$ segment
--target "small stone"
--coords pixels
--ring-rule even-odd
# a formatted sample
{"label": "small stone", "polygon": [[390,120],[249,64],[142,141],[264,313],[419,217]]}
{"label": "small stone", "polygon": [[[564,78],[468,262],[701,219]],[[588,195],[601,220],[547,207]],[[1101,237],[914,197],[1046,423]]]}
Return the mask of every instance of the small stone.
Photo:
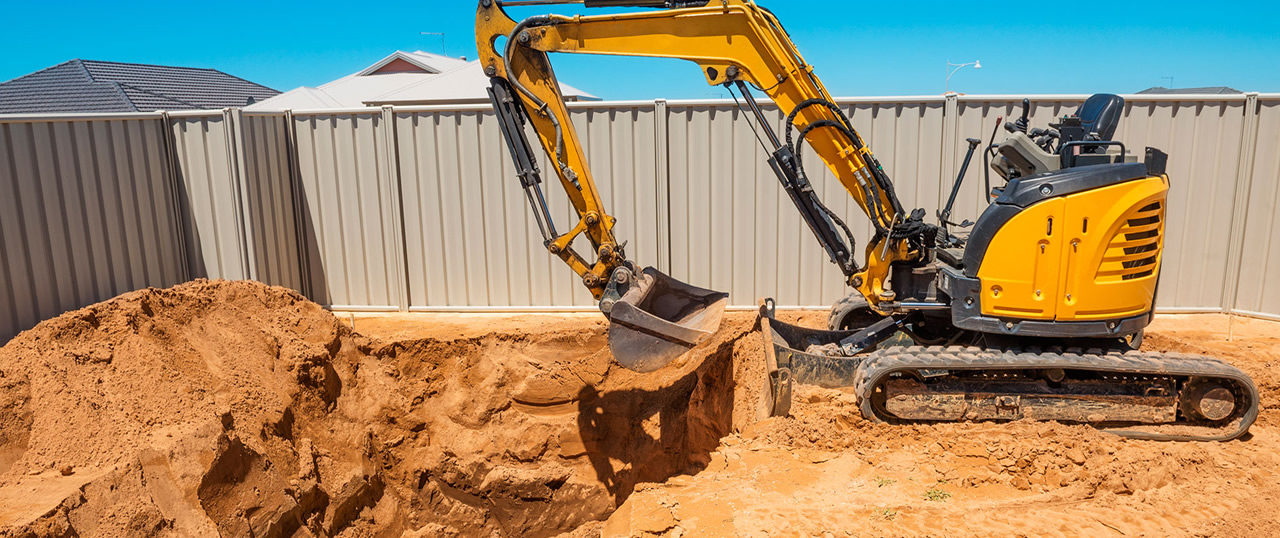
{"label": "small stone", "polygon": [[60,466],[59,471],[62,476],[68,476],[74,474],[74,469],[72,465],[65,465],[61,467]]}
{"label": "small stone", "polygon": [[1078,465],[1082,465],[1085,461],[1085,456],[1082,450],[1078,448],[1072,448],[1067,451],[1065,455],[1069,460]]}
{"label": "small stone", "polygon": [[1051,487],[1059,487],[1063,485],[1063,477],[1060,471],[1055,467],[1050,467],[1045,473],[1045,483]]}

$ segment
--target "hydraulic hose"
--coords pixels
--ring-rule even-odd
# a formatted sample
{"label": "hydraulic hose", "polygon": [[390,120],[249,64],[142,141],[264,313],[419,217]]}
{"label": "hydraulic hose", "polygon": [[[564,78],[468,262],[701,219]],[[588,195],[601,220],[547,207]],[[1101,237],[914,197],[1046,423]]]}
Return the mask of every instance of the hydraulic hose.
{"label": "hydraulic hose", "polygon": [[564,17],[553,15],[542,15],[528,18],[517,24],[509,35],[502,59],[508,82],[515,89],[537,105],[538,109],[550,120],[554,128],[556,141],[555,152],[555,163],[558,170],[576,186],[580,189],[577,178],[577,174],[564,161],[563,153],[564,149],[564,141],[562,127],[556,115],[550,112],[548,105],[520,83],[518,77],[514,76],[510,61],[514,48],[518,42],[519,35],[528,27],[555,24],[556,19]]}
{"label": "hydraulic hose", "polygon": [[[863,186],[864,196],[871,205],[876,217],[870,219],[879,233],[888,234],[890,229],[880,220],[880,216],[884,214],[884,209],[880,202],[878,189],[875,181],[869,182],[858,182]],[[799,137],[800,141],[807,141],[807,134],[816,128],[827,127],[835,128],[851,140],[856,140],[856,135],[844,125],[832,120],[819,120],[806,125],[800,132]],[[802,145],[797,144],[794,150],[796,157],[796,166],[803,175]]]}
{"label": "hydraulic hose", "polygon": [[[814,98],[803,101],[796,106],[788,115],[785,122],[785,139],[787,144],[794,152],[795,148],[793,144],[792,133],[795,118],[802,110],[811,106],[820,105],[825,107],[842,120],[845,128],[852,132],[853,130],[851,124],[840,108],[826,99],[818,98]],[[856,136],[850,136],[852,143],[856,146],[860,146]]]}

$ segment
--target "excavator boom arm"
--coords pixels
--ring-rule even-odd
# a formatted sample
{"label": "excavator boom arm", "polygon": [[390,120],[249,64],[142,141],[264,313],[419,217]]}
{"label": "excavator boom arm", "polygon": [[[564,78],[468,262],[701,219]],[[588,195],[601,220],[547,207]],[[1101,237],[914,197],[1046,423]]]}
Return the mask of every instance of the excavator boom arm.
{"label": "excavator boom arm", "polygon": [[[850,284],[863,293],[873,305],[880,299],[891,263],[915,255],[894,230],[903,220],[902,209],[882,168],[795,47],[775,16],[747,0],[715,2],[617,2],[587,1],[588,7],[608,5],[675,6],[671,8],[621,14],[533,17],[517,23],[508,17],[497,0],[481,0],[477,15],[476,38],[481,61],[499,92],[521,103],[580,219],[566,235],[548,236],[548,248],[567,262],[599,299],[613,270],[626,262],[611,233],[615,219],[605,211],[547,55],[552,52],[673,58],[688,60],[698,64],[708,84],[736,86],[753,111],[758,127],[768,134],[770,161],[783,185],[834,262],[841,266]],[[800,145],[807,142],[869,217],[877,232],[867,251],[867,265],[859,268],[849,247],[840,240],[836,224],[848,234],[846,226],[817,199],[803,169]],[[755,105],[748,84],[767,96],[789,115],[785,142],[779,139]],[[587,262],[568,245],[580,234],[588,236],[597,255],[595,263]]]}

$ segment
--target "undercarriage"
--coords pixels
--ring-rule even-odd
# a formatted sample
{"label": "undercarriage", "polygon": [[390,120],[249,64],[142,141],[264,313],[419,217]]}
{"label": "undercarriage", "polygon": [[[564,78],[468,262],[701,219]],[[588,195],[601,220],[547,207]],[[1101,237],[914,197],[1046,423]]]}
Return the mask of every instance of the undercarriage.
{"label": "undercarriage", "polygon": [[987,344],[978,336],[978,345],[919,345],[890,335],[873,345],[848,354],[850,340],[863,330],[814,330],[787,324],[775,319],[771,300],[761,306],[760,324],[772,389],[772,415],[788,414],[793,383],[851,390],[858,396],[863,417],[879,422],[897,423],[930,422],[1044,420],[1088,424],[1122,437],[1157,440],[1224,441],[1241,437],[1258,416],[1258,390],[1245,373],[1218,359],[1190,354],[1137,351],[1117,341],[1106,347],[1097,341],[1088,341],[1093,347],[1042,347]]}

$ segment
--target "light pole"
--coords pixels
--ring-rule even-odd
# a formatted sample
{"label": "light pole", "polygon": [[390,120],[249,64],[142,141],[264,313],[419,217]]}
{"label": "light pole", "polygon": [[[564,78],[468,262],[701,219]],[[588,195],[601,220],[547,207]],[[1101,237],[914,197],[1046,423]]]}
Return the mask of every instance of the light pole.
{"label": "light pole", "polygon": [[968,63],[958,64],[954,64],[948,61],[947,62],[947,69],[948,73],[946,79],[946,93],[949,93],[949,81],[952,75],[953,75],[963,67],[972,65],[976,69],[981,69],[980,61],[976,61]]}

